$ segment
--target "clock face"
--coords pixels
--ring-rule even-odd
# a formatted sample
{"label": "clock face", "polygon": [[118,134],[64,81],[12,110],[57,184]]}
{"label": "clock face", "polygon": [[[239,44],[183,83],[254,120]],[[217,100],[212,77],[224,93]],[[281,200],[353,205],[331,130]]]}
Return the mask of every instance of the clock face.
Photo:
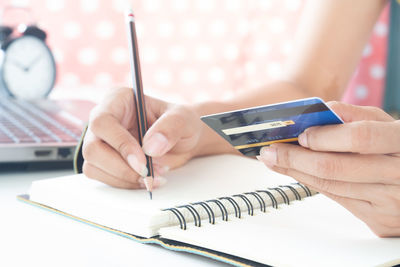
{"label": "clock face", "polygon": [[12,95],[19,98],[30,99],[38,98],[46,96],[50,91],[54,85],[56,70],[54,59],[49,49],[43,41],[33,36],[23,36],[11,42],[5,51],[2,72],[3,78],[6,88]]}

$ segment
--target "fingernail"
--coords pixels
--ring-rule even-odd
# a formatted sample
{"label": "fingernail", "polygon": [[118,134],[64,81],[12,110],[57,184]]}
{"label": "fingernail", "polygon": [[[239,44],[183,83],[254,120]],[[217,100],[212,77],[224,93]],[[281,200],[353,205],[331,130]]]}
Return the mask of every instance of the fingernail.
{"label": "fingernail", "polygon": [[135,155],[131,154],[132,155],[128,155],[127,159],[128,163],[132,169],[136,171],[137,173],[143,177],[146,177],[148,174],[148,170],[145,164],[139,162],[139,161]]}
{"label": "fingernail", "polygon": [[155,165],[153,165],[153,166],[158,174],[162,174],[161,175],[166,173],[170,170],[169,166]]}
{"label": "fingernail", "polygon": [[170,169],[170,167],[168,166],[163,166],[162,168],[164,173],[168,172]]}
{"label": "fingernail", "polygon": [[168,144],[168,140],[167,139],[163,134],[159,133],[154,133],[146,142],[143,146],[143,151],[149,156],[161,156],[166,148]]}
{"label": "fingernail", "polygon": [[272,147],[263,147],[260,151],[260,156],[259,156],[264,163],[270,166],[276,165],[277,161],[277,155],[276,148]]}
{"label": "fingernail", "polygon": [[298,141],[300,144],[300,145],[304,147],[308,147],[308,141],[307,134],[308,133],[304,132],[303,133],[299,135],[298,140]]}
{"label": "fingernail", "polygon": [[146,185],[145,184],[143,176],[142,178],[141,176],[138,180],[139,185],[141,189],[146,189]]}
{"label": "fingernail", "polygon": [[166,184],[167,183],[167,179],[161,176],[156,176],[153,181],[153,187],[156,188],[160,187]]}

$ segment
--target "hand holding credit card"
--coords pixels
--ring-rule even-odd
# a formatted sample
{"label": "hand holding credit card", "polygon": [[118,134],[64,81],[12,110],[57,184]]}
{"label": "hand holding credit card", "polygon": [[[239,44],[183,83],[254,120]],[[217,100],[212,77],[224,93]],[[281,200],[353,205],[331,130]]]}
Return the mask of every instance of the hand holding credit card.
{"label": "hand holding credit card", "polygon": [[344,123],[319,97],[309,98],[280,103],[221,113],[204,116],[200,117],[205,123],[245,156],[258,156],[261,147],[280,142],[297,143],[298,136],[306,129],[313,126],[317,126]]}

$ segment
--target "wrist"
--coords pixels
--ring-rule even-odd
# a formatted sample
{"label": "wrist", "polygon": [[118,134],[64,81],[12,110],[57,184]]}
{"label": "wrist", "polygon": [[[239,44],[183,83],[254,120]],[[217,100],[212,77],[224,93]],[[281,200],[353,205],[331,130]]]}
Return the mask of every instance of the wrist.
{"label": "wrist", "polygon": [[196,104],[191,107],[197,115],[201,127],[200,128],[199,140],[192,153],[192,157],[196,157],[208,155],[228,153],[238,153],[230,144],[204,123],[200,119],[201,116],[233,110],[235,108],[231,104],[222,102],[205,102]]}

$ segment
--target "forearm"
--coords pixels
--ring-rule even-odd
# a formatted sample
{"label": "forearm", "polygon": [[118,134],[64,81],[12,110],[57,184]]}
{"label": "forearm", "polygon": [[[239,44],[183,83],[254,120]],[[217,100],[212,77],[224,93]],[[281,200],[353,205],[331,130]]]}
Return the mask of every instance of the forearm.
{"label": "forearm", "polygon": [[353,75],[356,68],[359,63],[363,50],[371,34],[373,28],[382,10],[388,2],[387,0],[326,0],[322,1],[318,0],[308,0],[304,9],[293,44],[294,49],[286,62],[285,69],[285,79],[295,82],[300,88],[307,88],[313,95],[317,95],[327,101],[340,99],[347,87],[349,81]]}
{"label": "forearm", "polygon": [[[250,91],[246,91],[236,97],[231,101],[220,103],[207,103],[196,105],[195,110],[199,115],[203,115],[215,113],[290,100],[314,96],[320,97],[326,101],[340,99],[359,61],[363,49],[375,22],[387,2],[386,0],[355,0],[351,1],[345,0],[308,0],[294,43],[295,51],[288,59],[282,80],[269,84],[262,88]],[[222,153],[231,153],[235,151],[228,143],[204,124],[198,147],[194,152],[194,156]]]}

